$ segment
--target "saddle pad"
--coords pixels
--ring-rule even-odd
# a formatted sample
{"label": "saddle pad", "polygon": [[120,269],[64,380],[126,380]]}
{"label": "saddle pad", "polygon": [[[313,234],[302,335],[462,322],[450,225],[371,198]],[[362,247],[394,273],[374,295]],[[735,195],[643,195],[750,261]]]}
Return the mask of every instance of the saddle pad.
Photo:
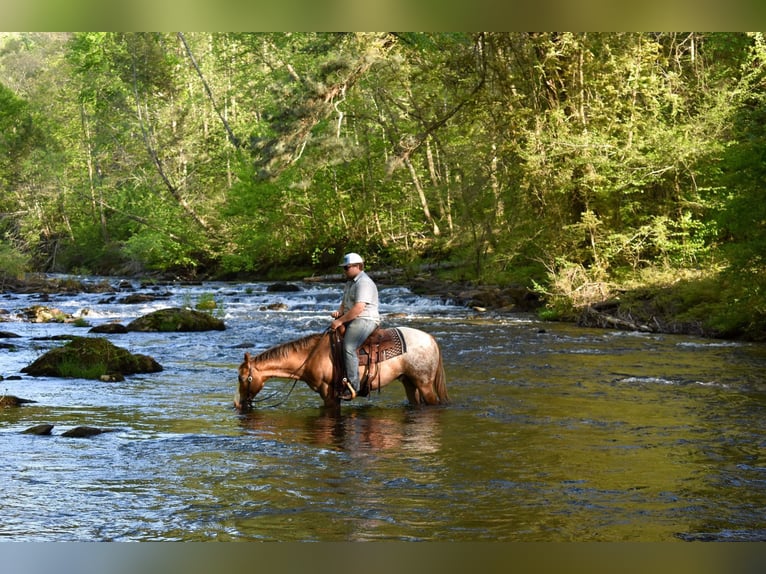
{"label": "saddle pad", "polygon": [[368,362],[381,362],[398,356],[402,354],[406,353],[406,344],[403,336],[401,332],[398,328],[392,328],[388,329],[376,329],[359,349],[358,353],[361,360]]}

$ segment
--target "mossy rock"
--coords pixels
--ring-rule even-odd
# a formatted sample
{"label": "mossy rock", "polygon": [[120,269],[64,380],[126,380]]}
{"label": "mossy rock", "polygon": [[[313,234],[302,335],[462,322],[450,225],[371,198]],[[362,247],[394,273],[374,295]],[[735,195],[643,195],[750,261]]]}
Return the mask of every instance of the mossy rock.
{"label": "mossy rock", "polygon": [[24,309],[19,314],[28,321],[35,323],[64,323],[74,321],[74,317],[70,314],[65,313],[57,309],[39,305],[35,305]]}
{"label": "mossy rock", "polygon": [[127,325],[128,331],[155,332],[184,332],[218,330],[225,330],[225,324],[219,319],[209,314],[185,308],[167,308],[150,313],[133,321]]}
{"label": "mossy rock", "polygon": [[11,395],[0,395],[0,408],[13,407],[18,407],[24,404],[31,403],[35,403],[36,401],[28,399],[21,398]]}
{"label": "mossy rock", "polygon": [[100,338],[78,337],[63,346],[49,351],[40,357],[21,371],[33,376],[46,376],[74,378],[99,379],[108,373],[121,373],[125,375],[140,373],[150,373],[162,371],[162,367],[151,357],[140,354],[132,354],[126,350],[114,345],[106,339]]}

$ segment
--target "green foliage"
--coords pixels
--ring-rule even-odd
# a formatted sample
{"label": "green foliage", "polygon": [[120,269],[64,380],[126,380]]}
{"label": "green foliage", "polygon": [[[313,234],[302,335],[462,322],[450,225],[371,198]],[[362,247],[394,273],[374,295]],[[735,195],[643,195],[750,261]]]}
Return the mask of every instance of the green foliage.
{"label": "green foliage", "polygon": [[84,364],[76,358],[72,357],[66,357],[59,362],[58,369],[59,376],[66,378],[99,379],[103,375],[107,374],[108,370],[108,366],[106,362],[96,362]]}
{"label": "green foliage", "polygon": [[135,234],[125,241],[121,251],[128,258],[149,270],[153,270],[192,269],[197,265],[197,261],[193,256],[188,246],[170,237],[165,233],[149,230],[144,230]]}
{"label": "green foliage", "polygon": [[766,190],[763,185],[766,174],[766,87],[766,71],[762,68],[766,54],[766,39],[758,33],[751,54],[749,73],[744,76],[738,96],[742,102],[734,116],[734,132],[737,138],[727,147],[722,168],[722,181],[726,184],[727,194],[724,208],[718,214],[718,219],[729,241],[725,250],[734,267],[747,271],[764,268],[766,252]]}
{"label": "green foliage", "polygon": [[27,270],[29,259],[26,255],[0,239],[0,279],[5,278],[18,278]]}
{"label": "green foliage", "polygon": [[14,163],[20,159],[24,153],[28,152],[33,129],[32,124],[32,118],[29,112],[27,103],[18,97],[10,90],[0,83],[0,175],[8,174],[14,167]]}
{"label": "green foliage", "polygon": [[[220,319],[225,318],[226,312],[225,307],[222,300],[218,298],[212,293],[202,293],[193,305],[194,309],[211,315]],[[191,308],[193,304],[189,301],[185,303],[186,307]]]}
{"label": "green foliage", "polygon": [[333,268],[339,254],[354,248],[379,265],[416,266],[420,260],[451,261],[460,280],[533,283],[548,296],[552,311],[563,317],[611,282],[646,269],[704,267],[725,259],[755,286],[736,299],[759,305],[766,248],[764,182],[766,43],[762,34],[724,33],[122,33],[88,32],[62,35],[24,35],[0,49],[0,223],[4,239],[40,269],[86,269],[96,272],[172,271],[176,273],[267,276],[292,270]]}

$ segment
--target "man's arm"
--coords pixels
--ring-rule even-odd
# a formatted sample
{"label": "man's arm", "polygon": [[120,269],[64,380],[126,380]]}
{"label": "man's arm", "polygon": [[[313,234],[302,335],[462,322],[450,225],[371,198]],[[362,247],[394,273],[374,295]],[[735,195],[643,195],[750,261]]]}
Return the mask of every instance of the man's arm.
{"label": "man's arm", "polygon": [[338,317],[331,323],[330,328],[333,330],[335,330],[343,324],[349,322],[353,320],[361,314],[364,310],[366,306],[366,302],[357,302],[347,311]]}

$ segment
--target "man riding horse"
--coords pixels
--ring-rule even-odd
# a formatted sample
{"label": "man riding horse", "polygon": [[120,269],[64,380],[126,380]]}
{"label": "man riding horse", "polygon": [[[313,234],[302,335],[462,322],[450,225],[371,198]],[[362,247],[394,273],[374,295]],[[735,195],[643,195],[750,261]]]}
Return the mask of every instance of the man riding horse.
{"label": "man riding horse", "polygon": [[345,333],[343,339],[343,354],[346,376],[343,380],[345,388],[340,398],[344,400],[351,400],[355,398],[360,389],[359,362],[357,351],[369,336],[380,324],[378,291],[375,283],[364,270],[364,260],[359,254],[351,252],[345,255],[342,264],[347,279],[342,299],[338,309],[332,313],[333,320],[330,327],[333,331],[345,326]]}
{"label": "man riding horse", "polygon": [[[360,361],[357,350],[364,355],[365,385],[362,393],[380,389],[397,380],[403,384],[410,405],[437,405],[449,402],[441,350],[433,336],[412,327],[397,327],[373,336],[368,347],[365,342],[376,329],[380,321],[377,287],[365,272],[363,259],[357,253],[347,253],[342,263],[348,280],[340,307],[332,314],[333,320],[329,329],[320,334],[310,334],[297,340],[282,343],[253,356],[246,352],[238,371],[238,387],[233,406],[242,412],[252,409],[255,396],[263,389],[266,381],[272,378],[284,378],[303,381],[323,399],[325,408],[338,408],[341,399],[352,400],[360,391]],[[345,325],[345,332],[342,361],[334,361],[336,336]],[[335,369],[343,362],[347,371],[342,395],[336,385],[339,375]]]}

